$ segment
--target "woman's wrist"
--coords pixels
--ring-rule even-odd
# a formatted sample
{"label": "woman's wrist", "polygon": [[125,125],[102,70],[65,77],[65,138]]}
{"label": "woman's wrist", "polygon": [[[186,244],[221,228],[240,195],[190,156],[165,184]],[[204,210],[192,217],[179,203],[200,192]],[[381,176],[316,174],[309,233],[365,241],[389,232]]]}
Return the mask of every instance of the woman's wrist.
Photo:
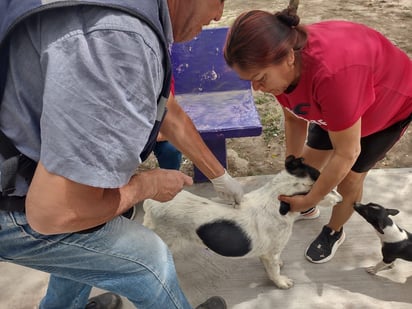
{"label": "woman's wrist", "polygon": [[314,207],[319,204],[319,202],[323,199],[326,194],[324,195],[320,195],[313,191],[313,189],[306,195],[305,199],[307,203],[309,206],[307,209]]}

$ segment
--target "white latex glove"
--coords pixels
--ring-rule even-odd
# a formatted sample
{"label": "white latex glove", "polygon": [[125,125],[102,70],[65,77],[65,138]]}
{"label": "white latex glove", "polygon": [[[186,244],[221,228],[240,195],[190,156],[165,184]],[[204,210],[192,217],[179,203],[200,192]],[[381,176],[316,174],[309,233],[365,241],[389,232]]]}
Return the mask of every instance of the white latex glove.
{"label": "white latex glove", "polygon": [[223,175],[213,179],[210,179],[213,185],[215,190],[220,198],[235,204],[240,204],[244,193],[243,189],[239,182],[233,178],[228,174],[226,170]]}

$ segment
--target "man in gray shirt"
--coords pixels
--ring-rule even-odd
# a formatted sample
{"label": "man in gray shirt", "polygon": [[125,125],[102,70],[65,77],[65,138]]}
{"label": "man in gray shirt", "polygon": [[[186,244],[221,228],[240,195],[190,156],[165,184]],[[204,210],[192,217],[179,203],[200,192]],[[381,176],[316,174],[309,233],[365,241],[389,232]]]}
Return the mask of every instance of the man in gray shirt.
{"label": "man in gray shirt", "polygon": [[[134,173],[150,149],[148,141],[158,134],[153,128],[161,124],[161,133],[190,159],[212,181],[218,194],[234,202],[240,202],[243,192],[238,182],[230,177],[202,140],[190,119],[177,104],[171,104],[164,117],[162,96],[168,88],[168,53],[165,47],[175,41],[189,40],[201,31],[202,26],[221,18],[224,5],[223,0],[141,0],[136,2],[123,0],[96,0],[94,5],[84,4],[80,1],[35,0],[28,3],[20,0],[0,1],[0,7],[8,6],[7,18],[16,14],[7,36],[8,55],[6,76],[0,111],[0,128],[22,154],[38,163],[31,182],[18,175],[12,196],[25,198],[25,211],[0,211],[0,259],[51,273],[48,290],[39,308],[85,308],[92,285],[125,296],[139,308],[191,308],[179,286],[171,254],[166,246],[154,233],[135,222],[119,216],[138,202],[149,198],[161,201],[170,200],[186,186],[192,184],[192,179],[179,171],[159,169]],[[225,308],[224,301],[212,300],[198,308]]]}

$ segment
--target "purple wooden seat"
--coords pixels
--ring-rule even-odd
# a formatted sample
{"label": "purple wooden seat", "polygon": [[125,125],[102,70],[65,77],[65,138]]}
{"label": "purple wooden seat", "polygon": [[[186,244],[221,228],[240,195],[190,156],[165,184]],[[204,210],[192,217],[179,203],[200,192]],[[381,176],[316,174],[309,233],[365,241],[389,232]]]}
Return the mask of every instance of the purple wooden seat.
{"label": "purple wooden seat", "polygon": [[[239,79],[236,73],[227,66],[222,54],[227,28],[204,29],[198,36],[189,42],[173,44],[172,51],[173,72],[175,81],[175,93],[178,101],[193,121],[205,142],[225,168],[227,167],[226,144],[225,138],[257,136],[261,134],[262,130],[259,116],[254,103],[250,82]],[[194,173],[194,182],[202,182],[208,180],[195,166]]]}

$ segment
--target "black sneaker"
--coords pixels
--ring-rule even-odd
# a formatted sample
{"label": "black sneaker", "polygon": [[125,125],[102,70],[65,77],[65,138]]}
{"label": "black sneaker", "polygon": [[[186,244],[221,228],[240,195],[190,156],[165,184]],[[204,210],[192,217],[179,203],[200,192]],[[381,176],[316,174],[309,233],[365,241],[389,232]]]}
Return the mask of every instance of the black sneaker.
{"label": "black sneaker", "polygon": [[102,294],[89,299],[85,309],[120,309],[122,305],[122,302],[121,297],[113,293],[109,292]]}
{"label": "black sneaker", "polygon": [[208,299],[203,303],[197,306],[195,309],[226,309],[227,307],[225,300],[222,297],[218,296],[213,296]]}
{"label": "black sneaker", "polygon": [[315,240],[311,244],[307,249],[305,253],[305,257],[310,261],[314,263],[323,263],[327,262],[332,259],[335,253],[338,248],[343,242],[345,238],[345,234],[342,227],[340,232],[333,231],[333,230],[326,226],[324,226],[321,232]]}

